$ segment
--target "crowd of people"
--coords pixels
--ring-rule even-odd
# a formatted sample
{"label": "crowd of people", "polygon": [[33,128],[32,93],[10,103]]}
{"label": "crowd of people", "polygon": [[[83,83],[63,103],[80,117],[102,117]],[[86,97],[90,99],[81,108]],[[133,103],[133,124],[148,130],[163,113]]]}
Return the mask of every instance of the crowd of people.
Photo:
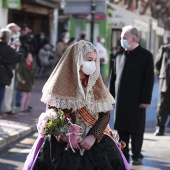
{"label": "crowd of people", "polygon": [[[159,78],[159,96],[157,114],[157,128],[154,135],[159,136],[164,135],[165,126],[170,110],[169,104],[170,98],[170,45],[162,45],[154,62],[153,55],[139,44],[139,38],[138,30],[132,26],[127,26],[122,29],[120,40],[121,47],[112,47],[110,58],[110,78],[109,90],[104,84],[102,78],[105,64],[109,61],[106,48],[104,47],[105,39],[101,36],[97,36],[97,43],[93,45],[86,39],[86,35],[84,31],[81,32],[79,39],[72,37],[70,40],[67,32],[62,33],[57,42],[55,47],[51,45],[46,37],[44,32],[34,36],[28,26],[24,23],[21,27],[13,23],[9,23],[6,27],[0,30],[0,117],[4,118],[4,113],[10,116],[17,116],[13,111],[13,106],[18,107],[20,112],[24,113],[30,111],[29,103],[31,91],[34,87],[34,79],[36,74],[39,77],[45,75],[50,76],[43,88],[42,101],[47,105],[47,109],[57,111],[61,109],[67,116],[71,122],[83,128],[84,136],[81,140],[77,138],[79,146],[76,150],[76,154],[73,158],[71,150],[65,151],[66,144],[71,144],[69,136],[71,134],[68,129],[69,135],[60,136],[60,140],[54,135],[42,136],[37,139],[24,165],[24,170],[39,169],[50,167],[50,169],[68,169],[73,166],[76,169],[113,169],[128,170],[130,160],[129,145],[131,141],[132,155],[132,165],[138,165],[142,164],[143,154],[141,153],[145,128],[146,109],[148,108],[151,102],[155,73]],[[113,109],[113,105],[115,117],[114,128],[118,132],[119,139],[115,135],[108,126],[110,115],[109,111]],[[85,150],[84,155],[80,155],[78,151],[81,148]],[[42,145],[35,145],[40,142]],[[38,66],[38,71],[35,67]]]}
{"label": "crowd of people", "polygon": [[0,86],[1,86],[0,97],[1,98],[0,103],[0,115],[2,119],[5,115],[12,116],[17,116],[14,111],[19,111],[21,112],[30,111],[31,107],[29,105],[30,94],[32,89],[34,85],[34,79],[36,71],[37,60],[36,60],[38,49],[42,47],[47,41],[41,42],[43,41],[36,41],[32,36],[32,32],[26,24],[22,24],[21,27],[14,23],[9,23],[5,28],[1,28],[0,33],[0,40],[1,56],[0,63],[1,67],[0,71],[1,75]]}
{"label": "crowd of people", "polygon": [[44,32],[34,35],[31,30],[26,24],[18,25],[14,23],[10,23],[4,28],[0,28],[0,46],[1,50],[0,55],[1,55],[0,62],[0,98],[0,119],[6,116],[10,116],[14,117],[18,116],[17,112],[23,113],[32,111],[32,107],[29,104],[30,97],[31,91],[34,87],[34,77],[45,77],[49,76],[64,52],[67,47],[71,45],[77,41],[77,39],[73,37],[68,39],[67,33],[62,33],[56,44],[56,47],[49,43],[48,39]]}

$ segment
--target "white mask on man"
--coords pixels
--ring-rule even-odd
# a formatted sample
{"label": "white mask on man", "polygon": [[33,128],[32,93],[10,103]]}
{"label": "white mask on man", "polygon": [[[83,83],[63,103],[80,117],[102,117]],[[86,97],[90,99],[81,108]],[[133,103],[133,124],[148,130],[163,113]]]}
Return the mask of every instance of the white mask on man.
{"label": "white mask on man", "polygon": [[12,35],[12,37],[13,39],[21,37],[20,36],[20,32],[16,32],[18,33]]}
{"label": "white mask on man", "polygon": [[96,66],[95,61],[83,61],[83,66],[82,70],[84,74],[88,75],[92,75],[96,69]]}

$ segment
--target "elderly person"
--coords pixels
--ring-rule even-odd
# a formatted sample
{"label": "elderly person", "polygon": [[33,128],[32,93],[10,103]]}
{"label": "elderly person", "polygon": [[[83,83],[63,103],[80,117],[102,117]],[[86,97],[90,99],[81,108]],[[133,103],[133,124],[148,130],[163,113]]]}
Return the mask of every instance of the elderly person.
{"label": "elderly person", "polygon": [[14,51],[16,50],[14,49],[8,45],[9,42],[11,38],[11,34],[12,35],[10,30],[6,28],[2,28],[0,31],[0,113],[1,117],[3,116],[2,111],[2,103],[4,99],[5,89],[6,84],[8,87],[11,83],[11,80],[13,76],[12,69],[12,65],[15,63],[19,62],[22,58],[22,54],[19,50],[19,52]]}
{"label": "elderly person", "polygon": [[121,38],[121,46],[125,49],[118,54],[115,59],[112,70],[113,70],[111,79],[110,90],[113,96],[115,93],[115,118],[114,129],[116,129],[121,139],[127,144],[123,151],[127,160],[130,161],[129,148],[129,142],[131,137],[132,155],[132,164],[137,165],[141,164],[142,158],[141,150],[143,141],[143,137],[145,126],[145,122],[146,108],[150,105],[152,93],[154,79],[153,62],[153,57],[151,53],[147,50],[143,48],[139,45],[139,38],[138,31],[135,27],[131,26],[127,26],[122,29]]}
{"label": "elderly person", "polygon": [[21,29],[17,24],[13,23],[10,23],[6,25],[6,28],[11,30],[12,34],[11,40],[11,44],[12,42],[15,38],[19,38],[20,37],[20,33]]}
{"label": "elderly person", "polygon": [[[16,114],[13,111],[12,104],[15,99],[13,98],[14,96],[15,85],[16,79],[15,80],[16,68],[16,64],[13,64],[12,67],[12,71],[14,76],[13,77],[11,80],[11,82],[10,86],[6,86],[5,89],[6,87],[5,93],[3,105],[3,110],[5,113],[6,114],[10,116],[14,116]],[[19,39],[20,35],[20,27],[14,23],[10,23],[5,27],[7,28],[11,31],[12,35],[10,41],[10,43],[9,43],[11,47],[15,49],[17,52],[20,48],[21,44]]]}

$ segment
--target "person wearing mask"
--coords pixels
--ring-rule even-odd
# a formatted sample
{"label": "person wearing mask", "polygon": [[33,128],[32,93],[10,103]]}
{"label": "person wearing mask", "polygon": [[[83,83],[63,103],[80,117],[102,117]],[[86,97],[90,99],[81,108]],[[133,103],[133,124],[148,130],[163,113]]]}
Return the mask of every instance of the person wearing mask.
{"label": "person wearing mask", "polygon": [[157,119],[156,130],[154,133],[155,136],[162,136],[164,135],[165,127],[166,122],[170,113],[170,44],[165,44],[167,45],[162,45],[159,50],[155,60],[155,73],[157,76],[159,80],[159,95],[157,109]]}
{"label": "person wearing mask", "polygon": [[39,36],[38,47],[40,49],[46,44],[48,44],[48,39],[46,37],[44,32],[41,32]]}
{"label": "person wearing mask", "polygon": [[[121,151],[115,137],[113,133],[108,126],[110,115],[110,111],[112,108],[113,98],[105,86],[100,74],[99,67],[99,58],[95,47],[92,43],[82,40],[68,47],[44,86],[41,101],[47,105],[47,112],[51,109],[63,111],[64,117],[70,118],[70,124],[75,126],[81,127],[81,134],[74,133],[75,137],[79,136],[75,141],[76,145],[66,149],[66,146],[71,143],[70,139],[66,134],[70,130],[69,126],[65,128],[66,133],[59,137],[55,133],[47,136],[48,137],[39,136],[30,152],[24,165],[23,170],[38,170],[42,169],[47,170],[81,170],[114,170],[130,170],[129,166]],[[58,129],[56,130],[62,131],[62,129]],[[41,123],[39,128],[42,128]]]}
{"label": "person wearing mask", "polygon": [[15,52],[17,51],[14,49],[12,49],[16,47],[14,46],[11,47],[8,45],[11,39],[12,34],[10,30],[6,28],[2,28],[0,31],[0,116],[3,117],[2,108],[2,104],[4,100],[5,90],[5,86],[10,86],[12,77],[13,77],[12,67],[13,65],[14,64],[22,60],[22,55],[23,55],[22,51]]}
{"label": "person wearing mask", "polygon": [[136,165],[141,164],[143,156],[141,152],[143,141],[143,136],[145,128],[145,122],[146,108],[150,105],[154,80],[153,61],[153,57],[151,53],[147,50],[143,48],[139,45],[139,36],[138,31],[135,27],[131,26],[126,26],[122,28],[121,37],[121,46],[125,49],[115,57],[115,64],[112,73],[110,85],[110,90],[111,94],[115,96],[115,108],[114,112],[115,116],[114,129],[117,130],[121,140],[125,141],[126,147],[122,150],[127,160],[130,161],[129,148],[129,142],[131,138],[132,160],[131,164]]}
{"label": "person wearing mask", "polygon": [[13,23],[10,23],[6,25],[6,28],[11,30],[12,34],[11,40],[10,41],[10,45],[12,45],[12,41],[13,42],[15,38],[19,38],[21,33],[20,34],[21,29],[17,24]]}
{"label": "person wearing mask", "polygon": [[21,27],[21,34],[20,38],[21,44],[21,48],[24,49],[25,52],[30,51],[33,55],[34,50],[33,43],[32,44],[32,39],[29,34],[30,30],[28,26],[26,25],[28,24],[22,24]]}
{"label": "person wearing mask", "polygon": [[69,40],[68,34],[69,33],[65,32],[61,34],[59,39],[58,40],[56,48],[56,52],[55,65],[56,65],[65,51],[68,46],[67,44]]}
{"label": "person wearing mask", "polygon": [[53,67],[54,54],[52,50],[52,48],[50,44],[46,44],[43,46],[44,47],[40,49],[38,56],[40,63],[40,69],[38,75],[38,77],[42,76],[45,72],[46,70],[46,75],[49,74],[49,70],[51,73],[52,65]]}
{"label": "person wearing mask", "polygon": [[105,40],[102,36],[98,36],[97,39],[96,48],[98,52],[100,60],[100,70],[102,77],[104,74],[104,65],[107,64],[108,60],[106,47],[105,49],[104,44]]}
{"label": "person wearing mask", "polygon": [[[10,116],[14,116],[15,114],[15,112],[13,112],[14,93],[15,89],[15,85],[16,81],[15,77],[16,71],[16,65],[15,63],[12,67],[13,77],[12,77],[10,86],[6,86],[5,89],[6,87],[5,93],[4,100],[2,108],[3,108],[4,113]],[[19,50],[21,45],[20,42],[19,38],[20,36],[20,27],[14,23],[10,23],[5,27],[10,30],[11,30],[12,35],[10,41],[9,45],[17,51]]]}

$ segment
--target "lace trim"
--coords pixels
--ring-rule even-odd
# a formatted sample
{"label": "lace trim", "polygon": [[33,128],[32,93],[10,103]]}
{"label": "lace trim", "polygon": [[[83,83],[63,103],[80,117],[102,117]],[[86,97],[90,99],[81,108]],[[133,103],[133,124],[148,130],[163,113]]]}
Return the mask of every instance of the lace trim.
{"label": "lace trim", "polygon": [[[92,43],[88,42],[87,44],[83,45],[82,50],[81,49],[77,57],[77,58],[76,62],[77,60],[78,71],[80,68],[80,67],[83,63],[83,56],[84,56],[89,52],[91,52],[95,50],[97,54],[97,51],[95,47]],[[94,73],[92,74],[94,75],[90,75],[89,78],[88,83],[87,92],[86,96],[88,96],[88,94],[92,88],[92,87],[96,82],[96,81],[98,78],[100,74],[100,69],[99,64],[100,66],[99,62],[99,58],[97,58],[96,63],[97,68],[96,69]]]}
{"label": "lace trim", "polygon": [[83,47],[81,51],[83,56],[84,56],[89,52],[91,52],[95,50],[96,49],[94,45],[92,43],[88,42],[89,43],[86,43]]}
{"label": "lace trim", "polygon": [[114,100],[112,96],[110,95],[109,99],[107,101],[103,101],[95,102],[94,104],[94,102],[89,105],[89,104],[81,99],[64,99],[58,98],[54,96],[51,94],[44,93],[42,96],[41,101],[48,105],[53,106],[57,108],[66,109],[72,109],[74,110],[79,109],[85,106],[86,106],[94,113],[105,112],[109,111],[113,109],[112,105],[114,102]]}
{"label": "lace trim", "polygon": [[100,58],[97,58],[96,63],[97,68],[93,75],[90,75],[89,77],[87,91],[85,92],[82,87],[82,85],[79,78],[79,73],[80,65],[82,65],[83,61],[83,56],[90,52],[94,51],[96,49],[93,44],[89,43],[85,45],[81,45],[83,46],[78,55],[76,53],[77,58],[76,59],[77,65],[78,83],[78,89],[76,90],[77,96],[76,98],[71,97],[67,96],[68,97],[58,96],[53,96],[51,93],[45,92],[44,91],[41,100],[41,101],[48,105],[63,109],[72,109],[74,110],[79,109],[85,106],[91,111],[94,113],[105,112],[111,110],[112,110],[112,105],[114,102],[114,100],[112,96],[110,95],[108,98],[108,100],[102,101],[104,100],[94,101],[93,95],[91,93],[92,86],[95,84],[100,74],[99,59]]}

